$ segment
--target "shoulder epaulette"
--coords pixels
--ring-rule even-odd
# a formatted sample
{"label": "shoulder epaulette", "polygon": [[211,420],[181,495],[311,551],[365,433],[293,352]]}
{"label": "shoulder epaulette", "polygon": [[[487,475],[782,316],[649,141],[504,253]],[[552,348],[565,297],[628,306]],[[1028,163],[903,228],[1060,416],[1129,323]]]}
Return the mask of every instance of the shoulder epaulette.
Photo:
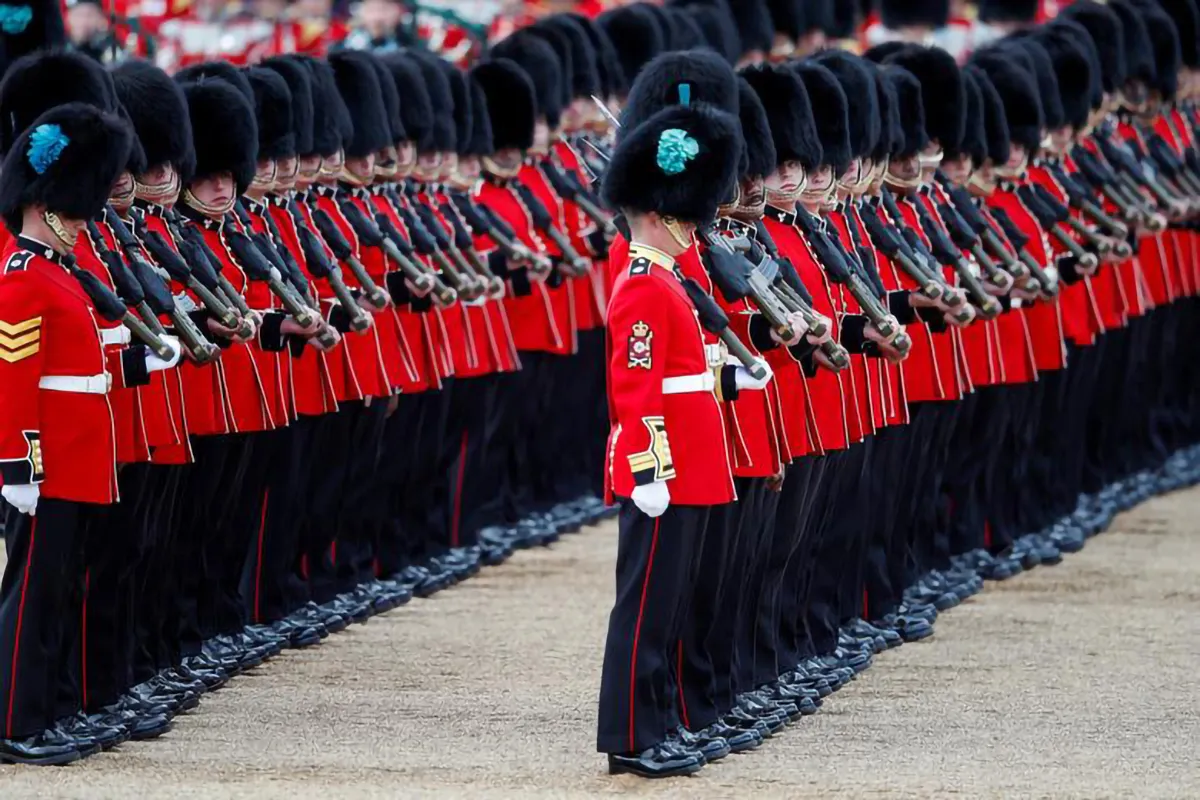
{"label": "shoulder epaulette", "polygon": [[12,254],[4,265],[3,274],[7,274],[24,271],[34,254],[25,250],[21,250]]}
{"label": "shoulder epaulette", "polygon": [[653,265],[652,261],[643,257],[639,257],[632,260],[629,267],[629,273],[630,277],[649,275]]}

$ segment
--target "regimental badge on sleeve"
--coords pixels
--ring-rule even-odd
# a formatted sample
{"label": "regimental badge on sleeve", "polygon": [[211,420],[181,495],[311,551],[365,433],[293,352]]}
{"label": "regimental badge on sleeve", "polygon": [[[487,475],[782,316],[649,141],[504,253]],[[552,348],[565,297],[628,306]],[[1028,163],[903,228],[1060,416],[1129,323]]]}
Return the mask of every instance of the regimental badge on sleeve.
{"label": "regimental badge on sleeve", "polygon": [[638,321],[632,327],[628,342],[628,368],[633,369],[639,368],[648,370],[652,369],[652,353],[651,346],[653,333],[648,325],[643,321]]}

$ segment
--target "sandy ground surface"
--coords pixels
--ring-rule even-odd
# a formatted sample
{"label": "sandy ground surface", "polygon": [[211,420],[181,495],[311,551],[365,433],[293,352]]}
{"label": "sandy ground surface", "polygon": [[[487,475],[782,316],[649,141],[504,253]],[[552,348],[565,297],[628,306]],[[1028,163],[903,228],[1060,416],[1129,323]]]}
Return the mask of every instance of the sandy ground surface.
{"label": "sandy ground surface", "polygon": [[287,653],[209,697],[159,741],[132,745],[69,767],[45,770],[0,766],[0,798],[338,798],[643,796],[797,798],[1200,798],[1200,682],[1196,674],[1200,658],[1200,490],[1149,502],[1066,562],[995,586],[939,620],[934,638],[886,653],[859,680],[827,701],[824,708],[750,754],[728,758],[691,778],[657,783],[608,776],[593,743],[596,693],[612,580],[612,529],[586,531],[548,550],[524,554],[466,584],[370,621],[304,653]]}

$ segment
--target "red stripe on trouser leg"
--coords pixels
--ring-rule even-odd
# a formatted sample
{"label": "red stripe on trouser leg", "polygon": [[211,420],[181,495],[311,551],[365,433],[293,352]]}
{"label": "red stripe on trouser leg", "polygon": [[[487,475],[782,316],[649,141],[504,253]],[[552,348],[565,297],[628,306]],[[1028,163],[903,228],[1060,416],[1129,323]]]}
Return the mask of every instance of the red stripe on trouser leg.
{"label": "red stripe on trouser leg", "polygon": [[460,544],[460,531],[462,490],[464,481],[465,463],[468,444],[468,432],[464,430],[461,441],[459,464],[456,484],[453,515],[451,529],[451,546],[457,548]]}
{"label": "red stripe on trouser leg", "polygon": [[647,566],[645,572],[637,622],[635,629],[631,660],[630,680],[629,735],[629,743],[630,751],[634,751],[635,731],[635,699],[636,667],[641,625],[644,614],[649,582],[651,576],[659,531],[660,519],[656,519]]}
{"label": "red stripe on trouser leg", "polygon": [[23,578],[16,625],[14,641],[6,723],[6,738],[12,738],[12,724],[13,708],[15,700],[15,689],[17,681],[17,669],[26,596],[36,537],[37,520],[35,516],[31,522],[29,549]]}
{"label": "red stripe on trouser leg", "polygon": [[992,545],[992,531],[990,523],[991,522],[985,521],[984,526],[984,540],[985,548],[990,549]]}
{"label": "red stripe on trouser leg", "polygon": [[309,562],[307,553],[301,556],[300,569],[301,577],[307,581],[309,577]]}
{"label": "red stripe on trouser leg", "polygon": [[677,640],[677,659],[676,678],[682,721],[684,727],[690,730],[690,725],[684,692],[682,687],[683,677],[682,639]]}
{"label": "red stripe on trouser leg", "polygon": [[264,498],[257,543],[257,549],[253,612],[253,619],[256,624],[261,623],[260,604],[261,583],[263,566],[262,562],[265,532],[265,525],[269,500],[269,488],[264,492]]}
{"label": "red stripe on trouser leg", "polygon": [[864,586],[862,601],[862,618],[865,620],[870,620],[868,598],[868,591]]}

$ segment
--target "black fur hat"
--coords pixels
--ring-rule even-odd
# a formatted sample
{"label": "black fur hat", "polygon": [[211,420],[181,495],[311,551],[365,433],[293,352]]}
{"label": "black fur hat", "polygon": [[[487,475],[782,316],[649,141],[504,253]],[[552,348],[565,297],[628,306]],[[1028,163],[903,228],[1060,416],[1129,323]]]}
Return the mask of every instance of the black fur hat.
{"label": "black fur hat", "polygon": [[626,84],[631,85],[643,66],[665,49],[666,43],[662,33],[652,13],[644,5],[635,4],[606,11],[597,18],[597,23],[608,36],[616,51],[617,58],[621,66]]}
{"label": "black fur hat", "polygon": [[803,0],[766,0],[773,26],[777,33],[782,33],[790,40],[794,42],[800,39],[807,31],[805,19]]}
{"label": "black fur hat", "polygon": [[621,117],[622,128],[618,133],[618,139],[640,125],[664,107],[682,102],[680,93],[682,85],[686,85],[687,99],[692,103],[706,103],[736,118],[738,111],[738,92],[737,77],[730,64],[717,54],[706,50],[670,52],[657,57],[642,69],[630,90]]}
{"label": "black fur hat", "polygon": [[1006,164],[1010,156],[1010,135],[1003,101],[988,75],[975,64],[969,64],[963,69],[973,77],[979,90],[982,103],[984,131],[984,153],[994,164],[1001,165]]}
{"label": "black fur hat", "polygon": [[490,155],[496,151],[493,142],[493,135],[486,96],[480,84],[468,76],[467,83],[471,106],[472,129],[471,134],[466,144],[459,147],[461,155],[476,156]]}
{"label": "black fur hat", "polygon": [[854,100],[848,104],[847,113],[852,158],[869,156],[876,148],[880,134],[880,116],[872,71],[874,66],[859,57],[842,50],[827,50],[816,57],[817,62],[831,71],[841,84],[846,97]]}
{"label": "black fur hat", "polygon": [[349,111],[353,127],[353,135],[343,142],[343,149],[348,158],[363,157],[376,152],[392,143],[391,130],[384,103],[378,77],[372,64],[372,55],[362,51],[344,50],[329,54],[328,62],[333,70],[337,89]]}
{"label": "black fur hat", "polygon": [[111,72],[118,98],[128,115],[145,154],[148,168],[170,162],[184,183],[189,180],[195,165],[192,130],[186,101],[180,88],[166,72],[146,61],[128,60],[117,65]]}
{"label": "black fur hat", "polygon": [[226,81],[239,90],[252,106],[255,102],[253,90],[244,74],[243,70],[226,61],[210,61],[190,66],[181,70],[174,75],[176,81],[182,83],[190,82],[203,78],[218,78]]}
{"label": "black fur hat", "polygon": [[539,22],[522,29],[521,33],[539,37],[552,47],[556,62],[557,84],[559,91],[559,108],[565,110],[573,98],[574,72],[575,55],[572,51],[572,42],[560,28],[547,26]]}
{"label": "black fur hat", "polygon": [[823,152],[814,117],[814,113],[805,84],[795,72],[787,67],[774,65],[751,66],[742,72],[743,77],[756,93],[763,106],[771,132],[776,155],[776,166],[798,160],[806,170],[814,170],[822,163]]}
{"label": "black fur hat", "polygon": [[736,62],[741,54],[741,42],[737,27],[733,20],[729,10],[723,3],[698,3],[686,6],[685,10],[693,19],[701,31],[708,48],[716,52],[732,64]]}
{"label": "black fur hat", "polygon": [[832,39],[856,39],[864,17],[873,10],[870,0],[863,2],[852,2],[827,3],[832,6],[832,26],[826,31]]}
{"label": "black fur hat", "polygon": [[[430,148],[418,146],[422,152],[455,152],[457,148],[457,132],[454,122],[454,102],[449,82],[440,64],[442,60],[434,55],[410,49],[404,54],[410,62],[419,72],[430,102],[431,117],[433,124],[429,140]],[[401,95],[402,107],[404,94],[402,90]]]}
{"label": "black fur hat", "polygon": [[771,51],[774,40],[774,28],[766,0],[725,0],[728,4],[738,30],[743,55],[757,50],[765,54]]}
{"label": "black fur hat", "polygon": [[1104,92],[1112,93],[1124,86],[1128,70],[1123,29],[1120,17],[1110,8],[1093,0],[1077,0],[1063,11],[1059,18],[1074,21],[1086,29],[1094,44],[1098,54]]}
{"label": "black fur hat", "polygon": [[1050,59],[1057,79],[1060,101],[1066,123],[1077,129],[1085,127],[1092,108],[1097,105],[1099,85],[1098,69],[1092,54],[1088,50],[1091,40],[1084,29],[1074,23],[1063,20],[1041,27],[1035,34],[1035,38],[1044,48]]}
{"label": "black fur hat", "polygon": [[492,143],[495,150],[514,148],[526,151],[533,143],[537,108],[533,85],[527,74],[515,63],[506,59],[489,58],[473,66],[469,74],[472,83],[480,88],[486,102],[486,109],[491,128]]}
{"label": "black fur hat", "polygon": [[570,93],[572,98],[588,98],[593,95],[603,94],[601,85],[596,48],[584,25],[580,23],[575,15],[557,14],[543,19],[539,24],[543,26],[561,31],[570,43],[570,54],[572,63]]}
{"label": "black fur hat", "polygon": [[110,111],[116,111],[115,96],[110,96],[111,80],[99,63],[84,55],[73,52],[31,53],[12,63],[0,84],[0,153],[7,153],[19,135],[36,119],[53,107],[72,102],[82,102]]}
{"label": "black fur hat", "polygon": [[1151,43],[1155,66],[1155,79],[1150,88],[1157,90],[1164,100],[1173,100],[1178,87],[1178,73],[1182,63],[1181,55],[1182,51],[1179,34],[1174,21],[1154,0],[1144,0],[1133,3],[1141,12]]}
{"label": "black fur hat", "polygon": [[1039,10],[1040,0],[978,0],[977,5],[978,12],[977,17],[979,21],[987,23],[1033,23],[1036,19]]}
{"label": "black fur hat", "polygon": [[403,123],[400,110],[400,97],[391,73],[377,56],[371,59],[381,89],[381,93],[384,103],[385,114],[393,143],[405,141],[409,138]]}
{"label": "black fur hat", "polygon": [[793,68],[804,84],[814,111],[817,132],[822,146],[822,165],[831,165],[836,176],[845,172],[854,156],[850,136],[850,125],[848,117],[848,100],[840,81],[829,69],[812,60],[808,60],[794,63]]}
{"label": "black fur hat", "polygon": [[213,78],[202,78],[181,85],[187,101],[194,138],[196,161],[193,182],[224,172],[232,173],[237,187],[237,193],[242,194],[250,184],[256,172],[258,137],[254,108],[241,92],[225,80]]}
{"label": "black fur hat", "polygon": [[25,8],[30,9],[25,19],[18,21],[15,17],[8,27],[12,29],[0,32],[0,75],[4,75],[11,64],[29,54],[41,51],[51,51],[68,43],[62,13],[62,6],[58,0],[19,0],[8,5],[15,11]]}
{"label": "black fur hat", "polygon": [[1156,64],[1150,36],[1140,10],[1131,4],[1115,0],[1107,5],[1120,20],[1125,50],[1126,72],[1126,81],[1140,81],[1149,87],[1154,84],[1156,77]]}
{"label": "black fur hat", "polygon": [[775,151],[772,132],[764,106],[754,89],[743,77],[739,77],[739,119],[741,124],[744,156],[740,174],[755,177],[765,177],[774,171],[777,164],[777,155]]}
{"label": "black fur hat", "polygon": [[1200,67],[1200,7],[1195,0],[1156,0],[1162,8],[1172,19],[1177,29],[1181,48],[1181,58],[1184,66],[1192,68]]}
{"label": "black fur hat", "polygon": [[959,68],[953,56],[941,48],[916,46],[898,50],[887,57],[886,62],[901,66],[913,74],[920,83],[922,91],[922,102],[929,139],[938,142],[942,148],[953,150],[959,148],[965,125],[965,90]]}
{"label": "black fur hat", "polygon": [[258,132],[258,156],[260,160],[286,158],[297,155],[296,142],[293,126],[291,93],[284,78],[274,71],[263,67],[252,67],[246,70],[246,76],[255,94],[255,109]]}
{"label": "black fur hat", "polygon": [[19,233],[23,208],[34,203],[44,205],[47,210],[75,220],[91,220],[101,212],[117,179],[126,168],[133,141],[133,133],[128,123],[116,115],[87,104],[75,102],[53,108],[34,120],[18,138],[0,168],[0,214],[12,231]]}
{"label": "black fur hat", "polygon": [[910,27],[928,27],[936,29],[946,26],[950,15],[950,0],[880,0],[879,10],[882,23],[886,28],[895,29]]}
{"label": "black fur hat", "polygon": [[877,162],[898,153],[903,149],[904,135],[901,123],[898,95],[894,85],[887,77],[883,68],[875,67],[873,74],[880,117],[880,136],[876,147],[870,157]]}
{"label": "black fur hat", "polygon": [[602,190],[609,207],[643,213],[653,212],[687,222],[706,224],[714,219],[719,204],[733,193],[741,150],[738,120],[725,113],[704,105],[676,105],[660,110],[627,135],[617,146],[605,175]]}
{"label": "black fur hat", "polygon": [[901,67],[893,65],[884,65],[881,70],[896,92],[898,116],[901,133],[901,143],[899,149],[893,153],[893,157],[906,158],[918,154],[926,148],[929,142],[928,132],[924,110],[923,91],[920,81],[909,71]]}
{"label": "black fur hat", "polygon": [[1045,47],[1027,31],[1015,36],[1010,36],[998,42],[997,46],[1010,52],[1020,52],[1024,54],[1025,62],[1029,64],[1038,89],[1042,108],[1043,124],[1047,130],[1056,130],[1067,124],[1066,116],[1062,101],[1061,93],[1053,63]]}
{"label": "black fur hat", "polygon": [[497,58],[505,58],[517,63],[533,81],[539,114],[551,128],[557,128],[562,114],[564,93],[561,86],[561,65],[553,47],[540,37],[530,33],[518,31],[492,47],[491,55]]}
{"label": "black fur hat", "polygon": [[671,27],[672,49],[684,50],[710,47],[707,36],[695,17],[684,8],[676,6],[665,6],[661,9],[665,13]]}
{"label": "black fur hat", "polygon": [[628,84],[616,49],[607,32],[593,20],[578,13],[564,15],[576,22],[589,38],[594,52],[598,93],[603,97],[626,94]]}
{"label": "black fur hat", "polygon": [[349,111],[338,90],[336,80],[331,66],[325,61],[306,56],[297,56],[308,66],[313,79],[314,117],[314,151],[325,158],[337,153],[353,136],[354,128]]}
{"label": "black fur hat", "polygon": [[1021,144],[1030,155],[1036,153],[1042,139],[1042,132],[1045,126],[1036,78],[1020,64],[1006,48],[991,47],[975,54],[972,60],[987,76],[1001,99],[1008,127],[1010,142]]}
{"label": "black fur hat", "polygon": [[981,164],[986,157],[986,139],[983,103],[980,89],[974,76],[964,68],[963,76],[967,99],[966,110],[966,121],[962,143],[957,151],[944,151],[944,158],[953,160],[965,154],[977,164]]}
{"label": "black fur hat", "polygon": [[453,103],[453,115],[455,130],[456,151],[463,154],[470,145],[474,127],[472,116],[472,106],[470,94],[465,74],[454,65],[447,61],[441,61],[440,66],[447,79]]}
{"label": "black fur hat", "polygon": [[274,71],[285,80],[291,94],[292,128],[296,143],[296,153],[301,156],[313,153],[313,133],[314,113],[312,79],[310,72],[302,63],[286,56],[277,56],[262,62],[263,67]]}
{"label": "black fur hat", "polygon": [[424,152],[436,151],[434,115],[430,92],[424,81],[420,68],[411,60],[402,54],[386,54],[379,59],[390,75],[398,95],[400,116],[407,140],[413,142],[418,150]]}
{"label": "black fur hat", "polygon": [[834,9],[835,1],[842,4],[848,0],[803,0],[805,8],[805,32],[821,31],[828,34],[833,32],[836,14]]}

